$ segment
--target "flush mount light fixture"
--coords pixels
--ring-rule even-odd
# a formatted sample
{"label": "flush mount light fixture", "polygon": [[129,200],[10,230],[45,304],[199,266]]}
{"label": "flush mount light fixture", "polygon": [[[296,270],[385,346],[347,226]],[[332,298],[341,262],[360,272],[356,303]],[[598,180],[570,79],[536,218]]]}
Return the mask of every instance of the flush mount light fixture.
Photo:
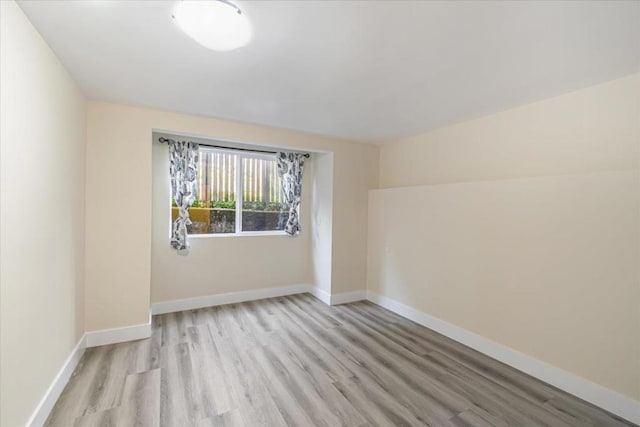
{"label": "flush mount light fixture", "polygon": [[246,45],[251,40],[251,25],[245,14],[235,5],[225,0],[206,0],[197,1],[185,0],[179,2],[174,9],[173,17],[179,27],[191,38],[206,48],[218,51],[229,51]]}

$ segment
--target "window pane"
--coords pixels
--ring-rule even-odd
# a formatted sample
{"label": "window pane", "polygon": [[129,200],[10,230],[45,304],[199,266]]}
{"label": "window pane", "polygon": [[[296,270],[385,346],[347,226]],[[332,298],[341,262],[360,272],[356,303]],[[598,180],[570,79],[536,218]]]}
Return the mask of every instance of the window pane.
{"label": "window pane", "polygon": [[284,200],[281,183],[277,173],[275,160],[259,158],[242,157],[242,175],[241,180],[243,193],[242,216],[242,231],[263,231],[284,230],[288,217],[288,206]]}
{"label": "window pane", "polygon": [[[199,158],[198,197],[189,210],[192,224],[187,227],[189,234],[208,234],[235,233],[236,211],[236,155],[201,149]],[[177,218],[178,210],[174,203],[172,210],[172,219]]]}

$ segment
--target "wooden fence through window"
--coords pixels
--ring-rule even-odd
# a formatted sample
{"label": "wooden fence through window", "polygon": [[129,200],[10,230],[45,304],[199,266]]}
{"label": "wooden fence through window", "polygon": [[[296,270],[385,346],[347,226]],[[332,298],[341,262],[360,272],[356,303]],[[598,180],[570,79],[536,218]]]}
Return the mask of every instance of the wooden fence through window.
{"label": "wooden fence through window", "polygon": [[[236,190],[235,186],[236,174],[236,154],[202,150],[199,159],[198,194],[198,201],[206,206],[214,202],[227,202],[236,200]],[[276,160],[246,157],[241,157],[243,202],[283,203],[282,187],[277,172]]]}

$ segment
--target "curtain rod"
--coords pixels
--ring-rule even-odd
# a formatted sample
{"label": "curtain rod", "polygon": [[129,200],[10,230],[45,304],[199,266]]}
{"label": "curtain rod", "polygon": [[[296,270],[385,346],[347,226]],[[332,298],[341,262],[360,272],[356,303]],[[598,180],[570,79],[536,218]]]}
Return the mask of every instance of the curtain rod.
{"label": "curtain rod", "polygon": [[[274,154],[278,153],[274,151],[270,151],[251,149],[231,147],[201,143],[196,143],[199,145],[213,148],[217,148],[229,150],[243,151],[250,152],[261,153]],[[161,143],[172,141],[176,142],[171,139],[163,138],[165,137],[161,137],[157,140]],[[306,153],[300,153],[306,158],[310,158],[310,154]]]}

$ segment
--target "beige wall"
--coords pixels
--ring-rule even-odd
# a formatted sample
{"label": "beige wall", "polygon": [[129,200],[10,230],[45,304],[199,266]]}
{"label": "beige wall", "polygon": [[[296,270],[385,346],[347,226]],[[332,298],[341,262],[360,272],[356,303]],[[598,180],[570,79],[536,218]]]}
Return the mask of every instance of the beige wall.
{"label": "beige wall", "polygon": [[367,235],[367,210],[368,196],[366,192],[361,192],[363,188],[373,189],[378,187],[378,159],[379,151],[377,146],[354,144],[349,145],[338,145],[342,150],[335,150],[333,158],[334,171],[333,180],[333,214],[332,227],[333,231],[332,246],[332,278],[331,293],[335,294],[366,289]]}
{"label": "beige wall", "polygon": [[[311,178],[314,174],[312,159],[305,163],[303,190],[303,200],[301,206],[301,232],[295,239],[285,235],[193,237],[189,239],[190,247],[188,256],[179,255],[168,245],[171,226],[170,211],[170,192],[169,157],[167,145],[153,142],[153,185],[151,271],[151,303],[225,293],[311,283],[310,262],[310,203]],[[189,138],[197,142],[208,142],[197,138]],[[283,264],[287,262],[287,268],[277,268]]]}
{"label": "beige wall", "polygon": [[639,309],[640,293],[638,269],[639,245],[639,174],[631,170],[588,174],[410,187],[372,191],[370,201],[370,222],[369,289],[468,330],[636,399],[640,399],[640,358]]}
{"label": "beige wall", "polygon": [[384,188],[442,183],[506,179],[545,175],[556,175],[611,170],[620,170],[638,167],[639,149],[638,137],[640,74],[631,76],[538,102],[383,145],[380,149],[380,187]]}
{"label": "beige wall", "polygon": [[2,1],[0,5],[0,65],[1,217],[0,262],[1,266],[0,323],[0,426],[19,426],[25,424],[83,333],[84,185],[85,99],[66,71],[14,2]]}
{"label": "beige wall", "polygon": [[640,401],[640,177],[637,170],[640,139],[640,77],[636,75],[512,110],[438,130],[382,147],[380,169],[382,190],[370,191],[368,289]]}
{"label": "beige wall", "polygon": [[[100,102],[89,102],[87,132],[87,273],[86,277],[87,331],[146,323],[151,298],[152,228],[152,129],[209,138],[333,153],[334,162],[333,250],[332,292],[342,292],[354,289],[364,289],[366,282],[366,225],[367,191],[377,183],[377,168],[378,148],[374,146],[337,140],[291,131],[228,121]],[[236,251],[242,251],[252,238],[242,237],[228,237]],[[179,289],[165,292],[160,298],[179,296]],[[291,243],[284,238],[273,238],[276,245]],[[234,285],[243,286],[237,282],[224,285],[226,290],[234,290]],[[208,289],[195,289],[193,294],[204,292]],[[274,250],[271,245],[257,249]],[[253,286],[253,278],[243,282]],[[197,245],[209,245],[205,239]],[[245,268],[236,263],[234,268]]]}

